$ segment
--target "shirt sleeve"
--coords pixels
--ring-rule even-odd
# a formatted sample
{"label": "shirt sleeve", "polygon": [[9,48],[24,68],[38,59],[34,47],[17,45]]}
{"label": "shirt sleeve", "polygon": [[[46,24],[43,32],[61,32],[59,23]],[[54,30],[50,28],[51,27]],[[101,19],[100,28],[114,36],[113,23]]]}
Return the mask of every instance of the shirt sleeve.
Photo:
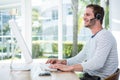
{"label": "shirt sleeve", "polygon": [[75,56],[71,58],[67,59],[67,65],[70,65],[79,64],[86,59],[87,46],[86,44],[81,51]]}

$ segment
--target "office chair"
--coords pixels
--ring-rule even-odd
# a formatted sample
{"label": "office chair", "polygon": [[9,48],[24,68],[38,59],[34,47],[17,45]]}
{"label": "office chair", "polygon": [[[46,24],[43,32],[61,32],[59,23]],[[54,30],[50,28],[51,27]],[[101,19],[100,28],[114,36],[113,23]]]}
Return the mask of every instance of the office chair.
{"label": "office chair", "polygon": [[116,72],[106,78],[105,80],[119,80],[120,69],[118,68]]}

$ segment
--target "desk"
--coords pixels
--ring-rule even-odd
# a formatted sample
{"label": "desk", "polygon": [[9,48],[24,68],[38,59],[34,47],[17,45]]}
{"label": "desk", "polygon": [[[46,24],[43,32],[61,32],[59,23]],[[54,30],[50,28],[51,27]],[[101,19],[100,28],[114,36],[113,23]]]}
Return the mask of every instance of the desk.
{"label": "desk", "polygon": [[36,67],[34,68],[30,71],[11,71],[10,68],[10,63],[1,63],[0,61],[0,80],[79,80],[79,79],[75,73],[73,72],[53,72],[52,71],[51,76],[38,76],[38,72],[36,71],[38,71]]}

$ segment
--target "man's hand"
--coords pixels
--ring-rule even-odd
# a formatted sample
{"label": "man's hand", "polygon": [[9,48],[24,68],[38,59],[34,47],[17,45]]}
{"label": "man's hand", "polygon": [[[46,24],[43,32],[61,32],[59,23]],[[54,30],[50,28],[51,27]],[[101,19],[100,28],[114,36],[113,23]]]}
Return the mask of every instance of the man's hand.
{"label": "man's hand", "polygon": [[57,69],[63,71],[68,71],[66,72],[70,71],[74,71],[74,67],[66,65],[60,64],[52,64],[48,67],[55,69]]}
{"label": "man's hand", "polygon": [[67,61],[65,60],[51,59],[50,59],[48,60],[47,60],[46,64],[50,63],[51,64],[62,64],[66,65],[67,63]]}
{"label": "man's hand", "polygon": [[52,64],[48,67],[55,69],[57,69],[63,71],[83,71],[83,68],[81,64],[70,65],[58,64]]}

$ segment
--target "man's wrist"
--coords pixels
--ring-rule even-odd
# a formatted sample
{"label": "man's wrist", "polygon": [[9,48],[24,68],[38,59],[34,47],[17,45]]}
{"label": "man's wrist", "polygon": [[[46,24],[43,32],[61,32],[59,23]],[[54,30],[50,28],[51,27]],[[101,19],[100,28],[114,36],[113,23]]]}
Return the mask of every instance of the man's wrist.
{"label": "man's wrist", "polygon": [[72,71],[83,71],[83,68],[81,64],[74,64],[76,65],[72,65],[70,66]]}

